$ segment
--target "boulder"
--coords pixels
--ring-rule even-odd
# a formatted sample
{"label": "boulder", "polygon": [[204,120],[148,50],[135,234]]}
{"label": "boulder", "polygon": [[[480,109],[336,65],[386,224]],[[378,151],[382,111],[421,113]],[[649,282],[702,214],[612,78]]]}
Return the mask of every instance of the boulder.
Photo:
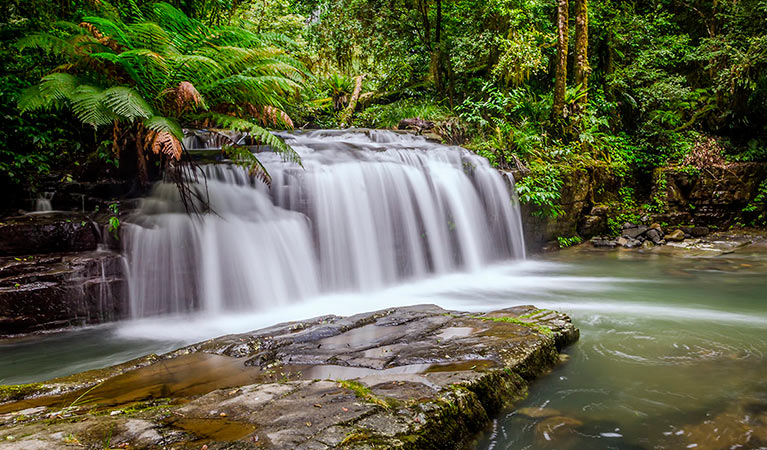
{"label": "boulder", "polygon": [[622,236],[628,238],[635,239],[639,237],[645,233],[648,229],[648,227],[641,225],[635,226],[630,228],[626,228],[622,229]]}
{"label": "boulder", "polygon": [[595,206],[591,208],[590,215],[592,216],[606,216],[609,210],[610,209],[606,206]]}
{"label": "boulder", "polygon": [[602,248],[615,248],[617,245],[616,241],[602,236],[598,236],[591,239],[590,241],[593,247]]}
{"label": "boulder", "polygon": [[629,238],[627,243],[623,246],[629,248],[634,248],[641,247],[642,243],[643,242],[637,239]]}
{"label": "boulder", "polygon": [[594,236],[605,231],[606,229],[606,219],[602,216],[592,215],[584,216],[579,225],[578,230],[578,234],[585,237]]}
{"label": "boulder", "polygon": [[104,322],[124,318],[128,311],[127,296],[123,275],[123,267],[120,255],[112,252],[93,252],[74,254],[54,254],[19,257],[0,257],[0,335],[7,335]]}
{"label": "boulder", "polygon": [[45,253],[88,251],[96,249],[98,242],[98,225],[92,222],[91,219],[82,214],[72,213],[54,213],[45,215],[33,214],[9,218],[0,223],[0,256],[9,255],[27,255]]}
{"label": "boulder", "polygon": [[415,130],[419,132],[426,130],[430,130],[434,128],[435,124],[433,121],[429,121],[419,118],[407,118],[401,120],[398,125],[397,128],[401,130]]}
{"label": "boulder", "polygon": [[661,243],[662,237],[661,233],[658,229],[654,228],[650,228],[645,234],[645,235],[649,241],[657,245]]}
{"label": "boulder", "polygon": [[685,235],[683,231],[679,229],[677,229],[670,233],[665,235],[664,239],[667,241],[680,242],[684,240],[685,239]]}

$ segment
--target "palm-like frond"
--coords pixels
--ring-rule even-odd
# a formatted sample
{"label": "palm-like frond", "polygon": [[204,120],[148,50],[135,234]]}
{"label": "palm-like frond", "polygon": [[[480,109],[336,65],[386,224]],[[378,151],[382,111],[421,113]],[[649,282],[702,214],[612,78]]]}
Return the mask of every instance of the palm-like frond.
{"label": "palm-like frond", "polygon": [[[144,15],[133,0],[128,0],[119,11],[104,0],[100,0],[104,14],[99,17],[84,17],[82,24],[61,23],[58,35],[42,34],[30,35],[19,41],[19,48],[33,48],[61,56],[67,61],[33,87],[23,92],[18,102],[19,108],[24,111],[69,105],[76,117],[84,123],[99,126],[122,122],[140,124],[138,136],[145,136],[144,147],[176,159],[181,157],[181,123],[204,119],[211,120],[221,127],[249,132],[254,139],[268,145],[287,160],[299,162],[299,157],[290,147],[263,127],[293,128],[292,120],[284,111],[286,102],[295,96],[306,77],[306,68],[282,49],[294,45],[283,35],[254,33],[244,28],[206,25],[189,17],[171,4],[160,2],[153,4],[150,14]],[[264,169],[253,160],[252,164],[259,173],[266,173]]]}
{"label": "palm-like frond", "polygon": [[18,40],[16,46],[21,50],[31,48],[38,49],[47,54],[60,54],[68,56],[73,49],[69,41],[48,33],[32,33]]}
{"label": "palm-like frond", "polygon": [[153,116],[143,121],[143,125],[148,129],[157,132],[167,132],[174,136],[179,140],[183,140],[183,130],[179,123],[175,119],[159,116]]}
{"label": "palm-like frond", "polygon": [[43,78],[39,86],[40,88],[40,92],[52,102],[67,100],[71,98],[77,87],[81,84],[81,80],[76,76],[66,73],[53,73]]}
{"label": "palm-like frond", "polygon": [[300,156],[288,145],[284,141],[260,126],[247,120],[236,117],[218,113],[208,113],[204,115],[197,116],[198,120],[209,120],[216,124],[222,128],[235,130],[249,133],[251,137],[269,146],[275,152],[280,154],[284,160],[300,164]]}
{"label": "palm-like frond", "polygon": [[101,87],[89,85],[79,85],[69,99],[73,112],[78,119],[82,122],[96,127],[110,124],[119,117],[103,103],[104,91]]}
{"label": "palm-like frond", "polygon": [[115,114],[127,119],[142,118],[147,118],[153,116],[153,108],[143,99],[139,93],[132,88],[121,86],[117,86],[105,90],[102,95],[102,100],[105,106],[112,110]]}

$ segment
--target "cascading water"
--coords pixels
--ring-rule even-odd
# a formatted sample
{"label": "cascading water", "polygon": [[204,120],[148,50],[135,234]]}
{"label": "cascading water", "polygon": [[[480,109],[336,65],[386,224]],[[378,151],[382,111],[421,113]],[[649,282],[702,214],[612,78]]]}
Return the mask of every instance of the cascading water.
{"label": "cascading water", "polygon": [[472,271],[499,259],[524,258],[524,246],[518,205],[503,177],[482,158],[461,148],[433,144],[419,137],[369,129],[365,131],[321,131],[282,135],[302,158],[303,167],[282,161],[279,155],[264,152],[258,155],[272,177],[271,187],[252,181],[244,169],[224,163],[204,166],[212,214],[196,217],[185,214],[174,184],[159,184],[141,206],[140,214],[125,228],[132,316],[137,317],[200,310],[211,312],[267,309],[278,304],[333,291],[370,291],[408,279],[460,270]]}

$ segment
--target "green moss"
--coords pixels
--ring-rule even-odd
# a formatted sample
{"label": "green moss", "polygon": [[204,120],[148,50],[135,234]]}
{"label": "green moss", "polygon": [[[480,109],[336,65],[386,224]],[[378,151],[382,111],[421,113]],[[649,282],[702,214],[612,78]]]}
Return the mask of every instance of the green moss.
{"label": "green moss", "polygon": [[370,389],[358,382],[349,380],[339,380],[338,382],[341,387],[348,389],[354,392],[357,397],[369,403],[375,404],[387,410],[397,407],[399,403],[395,399],[387,398],[381,398],[372,393]]}
{"label": "green moss", "polygon": [[554,335],[553,331],[547,326],[532,322],[527,322],[520,319],[522,318],[506,317],[496,317],[474,316],[474,318],[481,320],[497,322],[513,323],[514,324],[533,329],[547,335]]}
{"label": "green moss", "polygon": [[18,400],[30,395],[37,393],[45,389],[45,385],[40,383],[34,383],[30,384],[6,385],[0,385],[0,402],[4,402],[14,400]]}
{"label": "green moss", "polygon": [[369,440],[372,436],[370,432],[362,430],[363,431],[358,431],[352,432],[346,435],[344,439],[338,444],[341,446],[348,445],[352,443]]}

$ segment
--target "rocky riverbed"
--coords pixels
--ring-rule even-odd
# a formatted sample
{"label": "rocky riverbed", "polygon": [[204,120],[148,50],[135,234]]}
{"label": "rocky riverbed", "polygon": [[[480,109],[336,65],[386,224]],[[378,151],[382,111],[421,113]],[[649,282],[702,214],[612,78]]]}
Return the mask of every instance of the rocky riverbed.
{"label": "rocky riverbed", "polygon": [[525,396],[528,382],[543,374],[560,361],[559,350],[578,339],[579,333],[566,315],[523,305],[484,314],[449,311],[428,305],[383,310],[349,317],[329,316],[283,324],[244,334],[227,336],[196,344],[161,356],[153,355],[113,367],[37,384],[0,387],[0,447],[10,449],[91,448],[245,449],[250,448],[460,448],[488,423],[493,414]]}

